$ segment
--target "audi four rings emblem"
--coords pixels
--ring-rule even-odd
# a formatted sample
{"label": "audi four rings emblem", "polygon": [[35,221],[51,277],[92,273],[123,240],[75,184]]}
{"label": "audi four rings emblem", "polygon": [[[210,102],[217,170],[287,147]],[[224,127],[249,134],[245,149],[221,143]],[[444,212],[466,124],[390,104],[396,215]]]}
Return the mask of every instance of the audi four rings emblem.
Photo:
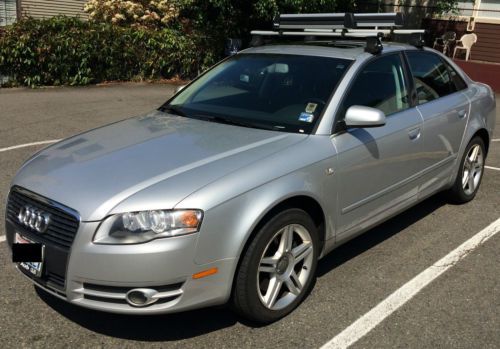
{"label": "audi four rings emblem", "polygon": [[18,220],[21,224],[30,228],[40,233],[44,233],[47,229],[49,225],[50,221],[50,214],[44,212],[38,209],[28,205],[22,207],[18,215]]}

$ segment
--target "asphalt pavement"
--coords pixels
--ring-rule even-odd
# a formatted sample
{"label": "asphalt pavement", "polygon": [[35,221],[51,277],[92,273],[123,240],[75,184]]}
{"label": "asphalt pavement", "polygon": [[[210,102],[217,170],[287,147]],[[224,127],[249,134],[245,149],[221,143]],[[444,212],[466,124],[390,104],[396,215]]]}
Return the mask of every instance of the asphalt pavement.
{"label": "asphalt pavement", "polygon": [[[37,289],[13,267],[5,241],[0,244],[0,347],[40,347],[63,348],[71,347],[114,348],[142,347],[183,348],[319,348],[414,277],[500,217],[500,142],[492,142],[487,163],[492,169],[486,169],[480,190],[475,200],[465,205],[451,205],[440,195],[431,198],[337,249],[319,263],[318,280],[310,296],[297,310],[281,321],[267,326],[256,326],[236,316],[225,307],[217,307],[170,315],[138,317],[101,313],[70,305]],[[500,342],[500,234],[497,234],[454,265],[353,345],[353,348],[499,348]],[[27,143],[63,138],[111,122],[150,111],[158,106],[172,94],[175,87],[168,85],[126,84],[99,87],[28,90],[22,89],[0,89],[0,202],[5,202],[9,184],[16,171],[27,158],[44,146],[32,146],[2,151],[6,148]],[[495,137],[500,140],[500,111],[499,107]],[[0,219],[0,240],[5,233],[3,223]],[[4,204],[0,208],[0,217],[4,216]]]}

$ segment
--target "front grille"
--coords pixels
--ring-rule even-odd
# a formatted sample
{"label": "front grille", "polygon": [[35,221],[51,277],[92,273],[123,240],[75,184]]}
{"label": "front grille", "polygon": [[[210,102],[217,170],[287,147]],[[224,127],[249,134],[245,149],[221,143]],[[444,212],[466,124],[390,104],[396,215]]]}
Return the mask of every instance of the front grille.
{"label": "front grille", "polygon": [[[56,203],[20,188],[13,188],[10,193],[8,201],[6,214],[8,219],[18,227],[35,235],[38,241],[44,243],[52,243],[65,250],[69,250],[77,232],[79,225],[79,220],[76,214],[70,214],[72,210]],[[21,209],[27,205],[32,206],[45,212],[51,214],[49,226],[44,233],[39,233],[33,229],[20,224],[17,217]]]}

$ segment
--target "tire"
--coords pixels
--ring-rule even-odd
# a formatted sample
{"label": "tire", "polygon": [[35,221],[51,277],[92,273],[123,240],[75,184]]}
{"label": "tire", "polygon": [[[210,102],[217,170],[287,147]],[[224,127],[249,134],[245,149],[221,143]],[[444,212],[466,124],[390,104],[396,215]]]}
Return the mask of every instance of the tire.
{"label": "tire", "polygon": [[[458,204],[462,204],[470,201],[475,197],[480,185],[484,171],[485,155],[486,157],[485,146],[483,141],[480,137],[476,136],[469,143],[466,148],[460,163],[459,171],[453,185],[448,192],[448,197],[451,202]],[[476,155],[473,153],[477,151]]]}
{"label": "tire", "polygon": [[232,300],[235,310],[244,317],[252,321],[265,324],[277,321],[291,312],[299,305],[308,294],[314,285],[319,249],[319,242],[317,228],[308,214],[301,209],[288,209],[279,213],[264,224],[258,231],[242,257],[235,279]]}

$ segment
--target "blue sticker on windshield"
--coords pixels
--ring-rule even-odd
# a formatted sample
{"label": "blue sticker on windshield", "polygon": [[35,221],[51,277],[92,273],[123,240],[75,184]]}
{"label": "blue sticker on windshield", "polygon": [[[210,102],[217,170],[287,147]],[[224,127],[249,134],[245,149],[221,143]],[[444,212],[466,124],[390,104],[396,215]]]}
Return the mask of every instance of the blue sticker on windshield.
{"label": "blue sticker on windshield", "polygon": [[304,112],[302,112],[299,117],[299,121],[310,123],[312,123],[314,119],[314,115],[310,113]]}

